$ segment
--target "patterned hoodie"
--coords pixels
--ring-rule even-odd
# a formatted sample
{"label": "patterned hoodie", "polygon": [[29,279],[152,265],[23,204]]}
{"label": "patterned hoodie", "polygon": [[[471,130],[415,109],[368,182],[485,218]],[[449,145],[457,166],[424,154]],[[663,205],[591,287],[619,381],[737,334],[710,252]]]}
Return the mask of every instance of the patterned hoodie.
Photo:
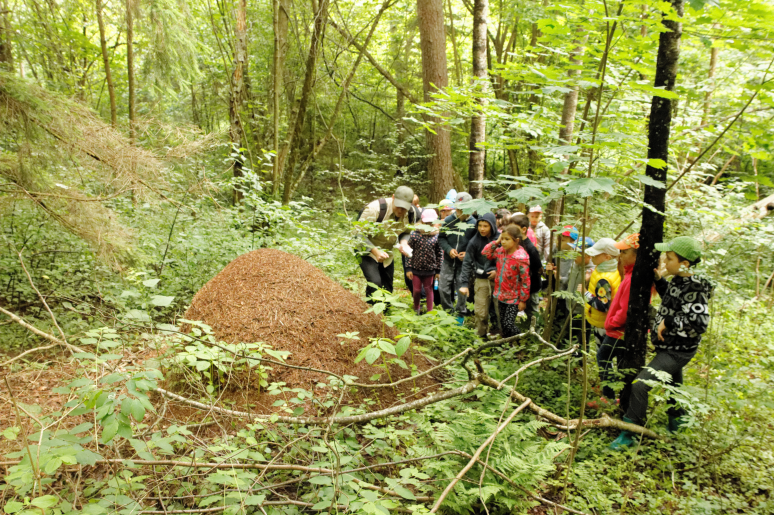
{"label": "patterned hoodie", "polygon": [[411,234],[408,240],[408,244],[413,250],[412,257],[408,258],[406,264],[407,270],[419,276],[427,276],[439,274],[443,258],[443,252],[439,243],[439,236],[437,232],[429,233],[423,233],[418,230],[414,230]]}
{"label": "patterned hoodie", "polygon": [[[657,313],[651,335],[651,340],[656,350],[672,350],[687,353],[695,352],[701,340],[701,335],[707,330],[710,319],[708,304],[713,292],[713,286],[706,278],[694,275],[686,277],[676,276],[669,282],[662,278],[655,282],[655,287],[662,301]],[[659,341],[657,335],[657,328],[663,320],[666,328],[663,334],[664,341]]]}
{"label": "patterned hoodie", "polygon": [[530,293],[529,256],[522,246],[518,247],[516,251],[508,255],[497,241],[493,241],[485,246],[482,252],[483,256],[492,261],[496,260],[496,271],[494,297],[501,302],[515,304],[528,301]]}

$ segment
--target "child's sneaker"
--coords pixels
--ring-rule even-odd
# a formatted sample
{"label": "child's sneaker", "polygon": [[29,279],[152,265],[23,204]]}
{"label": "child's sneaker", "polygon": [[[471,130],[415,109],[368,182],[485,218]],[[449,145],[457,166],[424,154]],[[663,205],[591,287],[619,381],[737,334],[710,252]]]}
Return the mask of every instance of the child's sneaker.
{"label": "child's sneaker", "polygon": [[685,426],[685,422],[681,416],[675,416],[669,415],[669,419],[667,427],[668,431],[673,434],[678,432]]}
{"label": "child's sneaker", "polygon": [[[609,445],[609,449],[616,451],[621,451],[633,445],[635,442],[630,431],[626,430],[622,430],[618,437]],[[623,416],[623,422],[634,423],[634,421]]]}
{"label": "child's sneaker", "polygon": [[457,316],[456,319],[457,323],[459,326],[463,326],[464,324],[464,317],[462,316]]}

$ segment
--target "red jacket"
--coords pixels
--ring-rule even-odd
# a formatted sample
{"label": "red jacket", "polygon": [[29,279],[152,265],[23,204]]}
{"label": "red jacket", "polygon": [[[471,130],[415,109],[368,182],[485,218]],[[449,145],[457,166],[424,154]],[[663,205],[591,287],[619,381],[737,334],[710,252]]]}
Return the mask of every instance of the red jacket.
{"label": "red jacket", "polygon": [[607,336],[614,338],[622,338],[624,335],[624,330],[626,324],[630,293],[630,286],[634,265],[625,266],[625,274],[611,303],[605,322],[605,328]]}
{"label": "red jacket", "polygon": [[519,246],[517,250],[508,256],[496,240],[486,245],[480,254],[490,260],[496,260],[496,270],[494,296],[499,301],[510,304],[514,304],[528,301],[530,294],[529,257],[523,247]]}

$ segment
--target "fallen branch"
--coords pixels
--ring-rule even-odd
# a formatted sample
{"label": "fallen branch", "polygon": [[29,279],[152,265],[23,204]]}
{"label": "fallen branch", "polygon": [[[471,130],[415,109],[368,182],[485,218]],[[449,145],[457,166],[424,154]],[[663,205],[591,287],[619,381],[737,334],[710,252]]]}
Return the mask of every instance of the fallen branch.
{"label": "fallen branch", "polygon": [[4,367],[25,356],[31,353],[37,352],[51,348],[57,346],[57,344],[50,344],[52,345],[43,346],[28,350],[12,358],[5,362],[0,363],[0,367]]}
{"label": "fallen branch", "polygon": [[504,428],[508,426],[513,419],[518,414],[532,402],[529,398],[516,409],[508,417],[487,439],[477,450],[471,458],[467,465],[459,472],[446,488],[441,495],[436,501],[429,513],[436,513],[443,501],[454,488],[455,486],[473,466],[477,462],[479,457],[483,451],[499,434]]}
{"label": "fallen branch", "polygon": [[479,384],[479,380],[473,380],[460,387],[446,391],[394,407],[359,415],[336,417],[294,417],[260,414],[231,410],[209,405],[194,401],[160,388],[154,390],[169,398],[182,402],[198,409],[216,412],[235,417],[295,424],[310,425],[326,425],[332,422],[340,425],[353,424],[359,424],[417,409],[473,391]]}
{"label": "fallen branch", "polygon": [[572,354],[577,350],[578,346],[575,345],[568,350],[562,353],[551,356],[544,357],[537,360],[531,362],[525,365],[518,369],[518,370],[501,381],[497,389],[500,390],[505,386],[507,382],[514,378],[518,378],[519,374],[528,368],[541,363],[565,357]]}
{"label": "fallen branch", "polygon": [[70,344],[54,336],[40,330],[28,323],[20,317],[9,311],[1,307],[0,308],[0,313],[4,314],[20,325],[33,333],[50,341],[57,345],[65,347],[73,352],[81,353],[84,352],[80,347]]}

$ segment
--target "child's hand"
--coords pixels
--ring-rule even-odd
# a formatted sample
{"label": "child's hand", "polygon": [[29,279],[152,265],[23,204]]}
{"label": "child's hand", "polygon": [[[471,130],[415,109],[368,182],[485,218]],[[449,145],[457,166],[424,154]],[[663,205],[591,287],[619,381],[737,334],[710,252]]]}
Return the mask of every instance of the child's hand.
{"label": "child's hand", "polygon": [[464,260],[464,258],[466,254],[466,252],[459,252],[457,255],[460,260]]}
{"label": "child's hand", "polygon": [[451,249],[449,253],[449,254],[452,259],[456,259],[458,257],[458,253],[456,249]]}
{"label": "child's hand", "polygon": [[519,302],[518,306],[520,311],[524,311],[526,308],[526,302],[522,301],[523,302]]}
{"label": "child's hand", "polygon": [[409,271],[406,274],[407,279],[412,280],[413,280],[413,273]]}
{"label": "child's hand", "polygon": [[500,236],[499,234],[497,241],[496,239],[496,244],[499,245],[501,244],[502,233],[500,233]]}
{"label": "child's hand", "polygon": [[662,320],[657,329],[657,336],[659,341],[664,341],[663,334],[666,328],[665,325],[664,321]]}
{"label": "child's hand", "polygon": [[582,293],[583,291],[583,284],[579,284],[577,287],[577,291],[578,293]]}
{"label": "child's hand", "polygon": [[495,271],[497,270],[490,270],[492,271],[488,272],[488,278],[489,280],[493,280],[495,277],[497,272]]}
{"label": "child's hand", "polygon": [[555,278],[556,276],[557,278],[557,273],[558,271],[556,266],[552,263],[548,263],[546,266],[546,270],[549,276],[552,272]]}
{"label": "child's hand", "polygon": [[662,276],[658,268],[655,268],[654,271],[654,279],[657,281],[661,279],[662,277]]}
{"label": "child's hand", "polygon": [[469,294],[469,288],[465,287],[463,287],[459,289],[459,293],[463,295],[468,296]]}

